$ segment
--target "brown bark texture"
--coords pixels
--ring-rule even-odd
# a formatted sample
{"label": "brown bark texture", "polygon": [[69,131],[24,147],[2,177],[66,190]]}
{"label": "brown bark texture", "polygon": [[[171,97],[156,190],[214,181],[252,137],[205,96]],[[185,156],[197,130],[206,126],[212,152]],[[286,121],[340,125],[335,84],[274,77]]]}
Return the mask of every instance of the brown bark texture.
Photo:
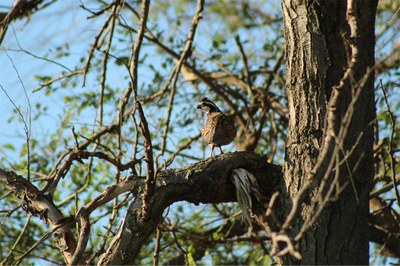
{"label": "brown bark texture", "polygon": [[158,173],[156,179],[156,185],[153,196],[150,201],[151,207],[148,216],[144,220],[141,214],[142,204],[142,199],[139,197],[131,204],[122,222],[119,230],[105,253],[99,260],[98,265],[117,265],[132,264],[139,253],[141,248],[155,231],[162,218],[162,214],[166,208],[175,202],[181,201],[185,201],[196,204],[203,203],[212,203],[231,202],[236,201],[235,189],[230,178],[231,178],[232,170],[243,167],[255,175],[265,197],[269,197],[277,190],[283,187],[281,167],[267,163],[267,158],[250,152],[236,152],[226,154],[208,159],[181,169],[172,169],[163,171]]}
{"label": "brown bark texture", "polygon": [[[64,258],[65,262],[69,264],[72,260],[77,244],[70,227],[71,223],[70,219],[64,218],[60,210],[58,209],[50,198],[45,196],[39,189],[34,186],[27,180],[11,171],[5,171],[0,168],[0,183],[20,198],[22,199],[23,207],[26,212],[39,217],[46,222],[52,230],[56,244]],[[80,265],[84,263],[83,257],[81,260],[77,261]]]}
{"label": "brown bark texture", "polygon": [[309,186],[302,206],[291,230],[295,236],[312,215],[319,215],[318,221],[305,232],[300,241],[299,251],[302,255],[301,262],[289,255],[282,261],[287,264],[368,264],[368,235],[369,191],[374,172],[373,165],[373,131],[372,122],[375,116],[373,71],[369,71],[374,65],[374,26],[377,1],[372,0],[346,1],[314,1],[282,0],[286,46],[287,90],[289,109],[289,122],[284,175],[287,191],[293,199],[305,185]]}

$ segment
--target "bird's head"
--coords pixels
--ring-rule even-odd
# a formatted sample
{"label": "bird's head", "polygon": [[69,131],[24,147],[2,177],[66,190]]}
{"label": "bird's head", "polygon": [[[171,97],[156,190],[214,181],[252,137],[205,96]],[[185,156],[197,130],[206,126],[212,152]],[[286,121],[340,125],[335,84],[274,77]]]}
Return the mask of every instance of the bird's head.
{"label": "bird's head", "polygon": [[220,110],[215,103],[210,100],[206,97],[205,97],[201,99],[198,104],[197,109],[201,109],[202,111],[206,113],[215,112],[221,112]]}

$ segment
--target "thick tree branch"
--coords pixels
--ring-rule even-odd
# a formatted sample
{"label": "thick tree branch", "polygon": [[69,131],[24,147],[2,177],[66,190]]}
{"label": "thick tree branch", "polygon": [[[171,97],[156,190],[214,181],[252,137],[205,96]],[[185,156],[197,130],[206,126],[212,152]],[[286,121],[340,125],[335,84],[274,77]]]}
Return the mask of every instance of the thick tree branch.
{"label": "thick tree branch", "polygon": [[56,1],[57,0],[50,0],[46,1],[42,0],[19,0],[14,2],[10,9],[8,13],[0,13],[0,46],[2,42],[8,29],[8,25],[13,21],[20,18],[28,17],[35,12],[43,9]]}
{"label": "thick tree branch", "polygon": [[232,170],[239,168],[244,168],[255,175],[264,196],[271,196],[274,191],[279,190],[284,187],[282,176],[281,167],[279,166],[267,163],[267,157],[259,156],[253,153],[243,152],[235,152],[209,158],[181,169],[173,169],[159,172],[157,176],[156,188],[153,196],[150,201],[149,218],[146,222],[140,218],[142,203],[141,197],[137,197],[135,202],[131,204],[118,232],[106,252],[99,260],[98,265],[111,264],[132,264],[139,253],[142,246],[147,242],[149,237],[154,233],[165,209],[173,203],[180,201],[185,201],[196,204],[203,203],[214,203],[231,202],[236,201],[235,189],[230,179]]}
{"label": "thick tree branch", "polygon": [[108,187],[103,193],[87,204],[80,209],[76,215],[76,218],[80,224],[79,237],[76,250],[75,251],[72,260],[70,263],[72,265],[78,264],[77,263],[82,260],[82,256],[87,244],[90,234],[91,228],[91,224],[89,219],[92,212],[99,207],[112,200],[124,193],[130,191],[137,190],[141,183],[141,179],[132,178],[132,177],[115,185]]}
{"label": "thick tree branch", "polygon": [[[67,221],[63,216],[61,212],[49,198],[48,198],[27,180],[11,171],[5,171],[0,168],[0,183],[22,200],[22,204],[25,211],[41,218],[53,229],[55,229],[55,242],[65,260],[69,264],[72,260],[73,254],[76,248],[77,243],[72,233],[69,228]],[[78,261],[78,263],[82,264],[83,260]]]}

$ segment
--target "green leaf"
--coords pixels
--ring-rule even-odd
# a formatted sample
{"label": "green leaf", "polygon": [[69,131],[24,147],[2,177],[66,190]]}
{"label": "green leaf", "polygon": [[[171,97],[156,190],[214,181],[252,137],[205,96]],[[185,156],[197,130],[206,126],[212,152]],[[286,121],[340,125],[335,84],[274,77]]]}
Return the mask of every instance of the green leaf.
{"label": "green leaf", "polygon": [[6,143],[3,147],[10,150],[15,151],[15,149],[14,145],[13,145],[9,143],[7,145]]}

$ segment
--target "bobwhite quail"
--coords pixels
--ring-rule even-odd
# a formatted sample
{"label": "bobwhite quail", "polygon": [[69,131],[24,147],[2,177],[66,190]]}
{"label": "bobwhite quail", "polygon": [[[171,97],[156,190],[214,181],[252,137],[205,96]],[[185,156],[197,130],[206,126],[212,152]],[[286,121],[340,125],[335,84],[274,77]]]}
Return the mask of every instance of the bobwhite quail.
{"label": "bobwhite quail", "polygon": [[229,116],[224,115],[214,102],[205,97],[201,99],[196,109],[200,109],[207,114],[207,118],[206,123],[204,127],[201,132],[201,134],[205,142],[211,147],[211,151],[210,156],[212,156],[213,151],[215,147],[219,147],[222,154],[223,152],[220,146],[226,145],[232,142],[236,135],[236,130],[233,118]]}

